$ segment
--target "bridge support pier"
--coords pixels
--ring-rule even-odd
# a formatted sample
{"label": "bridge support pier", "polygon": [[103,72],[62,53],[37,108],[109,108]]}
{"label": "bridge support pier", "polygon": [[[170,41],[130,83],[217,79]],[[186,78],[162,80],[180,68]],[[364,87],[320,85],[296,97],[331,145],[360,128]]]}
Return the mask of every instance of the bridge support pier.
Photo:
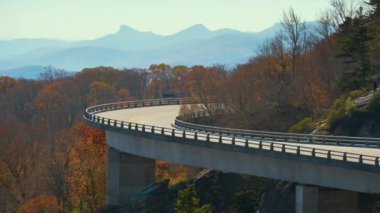
{"label": "bridge support pier", "polygon": [[315,186],[300,185],[296,185],[296,213],[316,213],[320,212],[329,213],[354,213],[358,212],[358,193],[350,191],[341,190],[328,188],[324,188]]}
{"label": "bridge support pier", "polygon": [[296,213],[318,213],[319,194],[319,190],[318,187],[312,186],[300,185],[296,185]]}
{"label": "bridge support pier", "polygon": [[109,146],[108,153],[108,160],[107,183],[107,205],[116,207],[125,204],[133,194],[141,190],[145,186],[150,183],[154,181],[155,177],[155,160],[147,158],[137,156],[126,153],[120,152],[110,147]]}

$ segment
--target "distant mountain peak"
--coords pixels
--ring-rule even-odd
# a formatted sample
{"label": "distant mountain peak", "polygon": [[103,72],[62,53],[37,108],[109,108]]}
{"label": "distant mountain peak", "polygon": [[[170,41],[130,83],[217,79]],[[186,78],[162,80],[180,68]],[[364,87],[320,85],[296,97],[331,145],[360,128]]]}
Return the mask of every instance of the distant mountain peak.
{"label": "distant mountain peak", "polygon": [[181,31],[183,32],[187,31],[196,32],[208,32],[210,31],[207,27],[202,24],[197,24],[193,25]]}
{"label": "distant mountain peak", "polygon": [[190,28],[196,29],[209,30],[205,25],[198,23],[199,24],[195,24],[189,27]]}
{"label": "distant mountain peak", "polygon": [[119,29],[118,33],[129,33],[131,32],[136,33],[140,32],[135,29],[126,25],[121,25]]}
{"label": "distant mountain peak", "polygon": [[124,37],[125,36],[139,38],[146,38],[161,37],[161,36],[150,31],[143,31],[137,30],[129,26],[125,25],[121,25],[118,32],[117,32],[113,35],[120,36]]}
{"label": "distant mountain peak", "polygon": [[211,31],[206,27],[202,24],[195,24],[176,33],[168,37],[174,37],[182,39],[201,38],[206,36],[210,36],[211,33],[212,35],[212,31]]}

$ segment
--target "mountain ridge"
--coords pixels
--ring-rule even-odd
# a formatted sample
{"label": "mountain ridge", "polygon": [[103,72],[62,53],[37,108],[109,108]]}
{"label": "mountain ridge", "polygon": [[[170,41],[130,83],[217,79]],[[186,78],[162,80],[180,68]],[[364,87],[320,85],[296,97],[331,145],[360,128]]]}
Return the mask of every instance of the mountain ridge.
{"label": "mountain ridge", "polygon": [[237,30],[226,28],[215,30],[211,30],[202,24],[195,24],[176,33],[164,36],[148,31],[144,32],[135,29],[126,25],[121,25],[118,31],[91,40],[75,41],[69,41],[49,39],[20,39],[0,41],[0,76],[1,70],[27,66],[51,66],[58,67],[69,70],[78,71],[86,67],[103,66],[101,65],[112,66],[119,68],[132,67],[147,67],[151,64],[156,63],[167,63],[171,65],[181,65],[191,66],[199,64],[207,66],[215,64],[225,64],[231,66],[245,62],[255,55],[255,51],[262,42],[271,37],[279,30],[279,24],[275,24],[271,27],[259,32],[244,32]]}

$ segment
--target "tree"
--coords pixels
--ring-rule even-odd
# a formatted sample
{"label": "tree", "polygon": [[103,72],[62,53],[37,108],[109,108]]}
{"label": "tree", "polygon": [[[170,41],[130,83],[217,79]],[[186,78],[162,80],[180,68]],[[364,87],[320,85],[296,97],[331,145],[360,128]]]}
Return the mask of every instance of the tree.
{"label": "tree", "polygon": [[242,176],[243,180],[242,181],[243,183],[231,199],[233,200],[234,205],[236,208],[235,212],[257,212],[260,210],[259,208],[262,201],[262,198],[264,194],[267,189],[267,182],[265,179],[252,176]]}
{"label": "tree", "polygon": [[283,30],[282,31],[285,37],[285,40],[289,47],[292,59],[292,63],[291,66],[293,74],[297,74],[297,69],[296,67],[298,59],[301,53],[305,52],[308,48],[310,43],[308,35],[307,28],[305,22],[301,21],[300,17],[296,15],[292,8],[287,12],[289,13],[284,12],[283,17],[281,22]]}
{"label": "tree", "polygon": [[33,102],[30,106],[34,110],[35,114],[33,116],[36,123],[41,123],[49,125],[52,129],[56,129],[69,126],[72,120],[72,117],[69,112],[68,109],[70,99],[66,95],[61,93],[57,91],[54,84],[47,84],[39,91],[35,98]]}
{"label": "tree", "polygon": [[[38,162],[42,147],[37,144],[42,141],[42,133],[35,128],[32,128],[16,120],[9,121],[9,120],[0,125],[0,150],[2,150],[2,154],[0,156],[0,196],[0,211],[9,212],[15,212],[19,206],[36,193],[36,189],[40,183],[41,172],[41,168]],[[38,134],[36,138],[36,133]]]}
{"label": "tree", "polygon": [[44,212],[59,213],[64,212],[63,208],[62,207],[58,202],[57,198],[52,195],[42,195],[34,198],[32,198],[28,200],[19,207],[17,211],[19,213],[39,213]]}
{"label": "tree", "polygon": [[129,90],[131,97],[139,99],[142,99],[148,83],[148,74],[146,70],[144,69],[123,69],[125,70],[121,70],[118,74],[118,79],[117,84],[119,88],[124,88]]}
{"label": "tree", "polygon": [[319,20],[315,30],[317,34],[320,38],[320,40],[330,40],[331,35],[334,33],[334,27],[333,18],[330,12],[331,11],[325,11],[323,12],[322,12],[319,18]]}
{"label": "tree", "polygon": [[347,65],[348,65],[347,70],[343,74],[341,81],[341,89],[344,91],[348,91],[361,88],[366,85],[368,80],[368,76],[371,71],[371,63],[369,55],[369,51],[368,42],[372,39],[368,31],[367,23],[367,19],[364,14],[362,6],[360,7],[356,15],[353,19],[347,18],[345,22],[341,26],[341,30],[338,36],[338,40],[340,44],[340,52],[339,57],[344,58]]}
{"label": "tree", "polygon": [[331,19],[331,23],[334,27],[336,31],[340,31],[340,26],[348,20],[346,19],[350,19],[354,18],[357,8],[353,1],[353,0],[347,1],[349,0],[331,0],[330,3],[331,8],[329,12],[329,16]]}
{"label": "tree", "polygon": [[88,106],[92,106],[98,104],[112,102],[115,98],[117,93],[116,90],[114,86],[104,82],[99,81],[95,81],[90,84],[89,89],[89,94],[87,95],[88,105]]}
{"label": "tree", "polygon": [[178,213],[211,213],[212,209],[210,204],[207,204],[200,206],[199,199],[196,192],[195,185],[193,184],[189,184],[186,188],[179,191],[178,194],[178,198],[176,199],[175,206],[175,212]]}
{"label": "tree", "polygon": [[19,87],[19,83],[20,84],[16,79],[10,77],[4,76],[2,77],[0,77],[0,92],[3,93],[11,89],[13,89]]}
{"label": "tree", "polygon": [[189,96],[189,94],[187,90],[186,89],[186,83],[187,77],[189,74],[190,70],[188,67],[184,66],[176,66],[171,69],[172,76],[172,80],[171,85],[172,83],[173,92],[179,96]]}
{"label": "tree", "polygon": [[162,95],[162,94],[171,93],[172,91],[172,85],[170,84],[172,77],[171,68],[169,65],[165,64],[161,63],[163,64],[152,64],[149,68],[149,82],[148,89],[150,93],[150,96],[156,98]]}
{"label": "tree", "polygon": [[378,0],[370,0],[366,2],[367,6],[369,5],[368,26],[367,24],[368,30],[373,40],[369,42],[370,52],[371,61],[372,69],[372,73],[375,75],[380,76],[380,1]]}
{"label": "tree", "polygon": [[156,163],[156,181],[160,182],[169,179],[169,186],[175,185],[176,184],[187,180],[192,177],[193,177],[198,174],[201,170],[200,168],[193,167],[180,164],[172,163],[164,162],[166,161],[157,160]]}
{"label": "tree", "polygon": [[51,66],[48,66],[43,69],[45,69],[44,72],[40,73],[39,78],[44,81],[53,81],[53,80],[66,78],[71,76],[71,74],[70,73],[66,71],[61,69],[57,69]]}
{"label": "tree", "polygon": [[[222,72],[214,67],[206,67],[198,65],[198,66],[192,66],[190,72],[187,76],[186,81],[186,87],[190,95],[199,99],[206,103],[208,102],[210,98],[215,98],[220,95],[222,83],[225,79],[225,73]],[[205,106],[208,107],[210,106]]]}
{"label": "tree", "polygon": [[51,141],[49,154],[50,154],[49,162],[46,166],[47,170],[48,170],[47,185],[49,189],[55,196],[57,198],[60,205],[64,210],[69,211],[72,209],[71,188],[71,182],[73,177],[74,171],[73,167],[72,158],[70,155],[75,142],[74,134],[71,132],[66,130],[62,130],[54,135],[53,141]]}
{"label": "tree", "polygon": [[280,33],[279,33],[275,35],[275,37],[269,40],[260,47],[258,55],[268,60],[268,61],[267,65],[271,67],[270,69],[272,69],[279,72],[288,72],[289,68],[290,68],[289,64],[290,60],[289,54],[285,46],[286,38],[284,34]]}
{"label": "tree", "polygon": [[371,15],[374,19],[378,19],[374,21],[378,21],[380,14],[380,0],[367,0],[365,3],[371,7],[370,9],[371,11]]}
{"label": "tree", "polygon": [[118,92],[117,97],[118,95],[117,101],[126,101],[131,100],[133,99],[130,94],[129,90],[126,88],[122,88],[124,89],[120,89]]}
{"label": "tree", "polygon": [[226,82],[223,87],[225,96],[224,98],[230,108],[234,111],[236,116],[236,120],[239,124],[240,127],[249,128],[254,128],[256,124],[253,124],[253,121],[257,121],[256,113],[262,109],[266,108],[266,104],[263,98],[263,93],[264,73],[257,69],[256,64],[251,63],[249,64],[239,65],[235,72],[228,77]]}
{"label": "tree", "polygon": [[105,136],[105,132],[99,129],[93,128],[82,122],[79,122],[74,125],[73,129],[77,138],[75,145],[70,154],[72,160],[74,172],[71,177],[71,185],[72,190],[71,194],[73,205],[81,212],[97,212],[100,207],[104,206],[106,197],[106,161],[107,149]]}

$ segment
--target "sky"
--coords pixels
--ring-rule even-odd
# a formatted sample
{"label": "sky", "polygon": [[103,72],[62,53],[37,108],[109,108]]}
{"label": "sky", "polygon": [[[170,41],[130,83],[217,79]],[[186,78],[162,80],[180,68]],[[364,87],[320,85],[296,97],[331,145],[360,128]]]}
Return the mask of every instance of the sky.
{"label": "sky", "polygon": [[330,0],[0,0],[0,39],[5,40],[19,38],[48,38],[70,40],[76,40],[93,39],[111,33],[117,32],[121,25],[126,25],[141,31],[151,31],[158,34],[169,35],[195,24],[203,24],[210,29],[231,28],[239,30],[256,32],[267,28],[280,21],[284,10],[288,10],[292,7],[299,16],[308,21],[317,20],[321,11],[328,8]]}

